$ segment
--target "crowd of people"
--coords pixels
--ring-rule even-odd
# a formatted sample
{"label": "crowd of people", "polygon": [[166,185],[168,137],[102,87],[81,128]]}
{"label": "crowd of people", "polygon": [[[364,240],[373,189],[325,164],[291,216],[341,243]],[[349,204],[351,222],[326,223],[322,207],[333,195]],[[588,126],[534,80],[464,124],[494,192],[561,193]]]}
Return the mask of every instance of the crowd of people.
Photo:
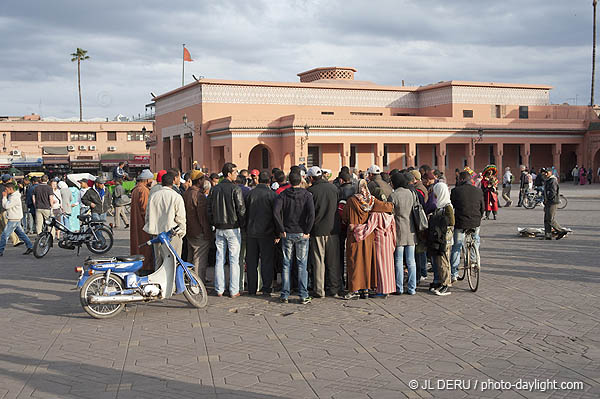
{"label": "crowd of people", "polygon": [[[140,245],[160,233],[178,227],[171,244],[182,258],[192,263],[200,277],[207,283],[207,268],[214,265],[214,289],[217,296],[238,297],[245,288],[249,295],[270,295],[279,287],[281,301],[287,303],[292,292],[297,291],[301,304],[326,296],[348,299],[416,293],[416,287],[434,272],[428,291],[441,296],[450,294],[450,288],[457,278],[465,232],[473,229],[477,247],[482,217],[496,219],[499,206],[497,168],[490,164],[478,174],[468,167],[456,173],[456,186],[450,191],[443,173],[428,166],[383,172],[376,164],[357,176],[344,166],[334,180],[318,167],[293,166],[288,173],[276,168],[270,171],[240,170],[233,163],[226,163],[219,174],[207,174],[195,169],[182,175],[177,169],[161,170],[155,174],[146,168],[139,174],[130,196],[122,189],[122,176],[117,176],[112,194],[106,187],[104,178],[57,181],[46,176],[22,180],[17,187],[10,176],[3,176],[2,194],[3,220],[0,255],[10,237],[15,245],[25,244],[29,255],[32,245],[26,233],[41,232],[44,220],[52,215],[58,217],[75,232],[79,229],[79,214],[90,212],[94,220],[106,221],[109,209],[113,208],[116,227],[122,221],[130,231],[130,251],[145,257],[141,274],[150,274],[162,263],[159,250]],[[540,170],[544,189],[546,238],[551,238],[553,228],[561,239],[567,232],[555,220],[558,184],[551,171]],[[521,166],[519,207],[525,193],[536,183],[525,166]],[[502,178],[504,206],[511,206],[510,189],[514,177],[507,167]],[[130,205],[130,221],[122,210]],[[228,267],[229,279],[224,278]]]}

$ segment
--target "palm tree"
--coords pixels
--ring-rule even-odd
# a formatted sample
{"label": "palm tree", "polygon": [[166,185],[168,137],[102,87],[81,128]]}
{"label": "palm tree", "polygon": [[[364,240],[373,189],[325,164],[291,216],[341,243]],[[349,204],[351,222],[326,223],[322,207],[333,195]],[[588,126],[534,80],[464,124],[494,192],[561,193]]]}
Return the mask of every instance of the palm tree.
{"label": "palm tree", "polygon": [[80,117],[80,121],[82,121],[82,105],[81,96],[80,73],[80,64],[81,62],[90,58],[87,54],[87,50],[84,50],[80,48],[77,48],[76,52],[71,54],[72,59],[71,60],[72,62],[77,61],[78,67],[78,85],[79,99]]}

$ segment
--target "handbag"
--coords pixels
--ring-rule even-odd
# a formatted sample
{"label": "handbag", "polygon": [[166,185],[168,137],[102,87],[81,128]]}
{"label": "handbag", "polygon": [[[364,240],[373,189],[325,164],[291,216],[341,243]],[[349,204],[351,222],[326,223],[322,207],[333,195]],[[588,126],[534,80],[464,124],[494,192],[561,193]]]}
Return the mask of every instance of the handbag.
{"label": "handbag", "polygon": [[414,200],[411,212],[412,220],[416,232],[422,232],[428,229],[428,225],[429,225],[427,217],[422,205],[418,200],[415,192],[411,191],[413,195]]}

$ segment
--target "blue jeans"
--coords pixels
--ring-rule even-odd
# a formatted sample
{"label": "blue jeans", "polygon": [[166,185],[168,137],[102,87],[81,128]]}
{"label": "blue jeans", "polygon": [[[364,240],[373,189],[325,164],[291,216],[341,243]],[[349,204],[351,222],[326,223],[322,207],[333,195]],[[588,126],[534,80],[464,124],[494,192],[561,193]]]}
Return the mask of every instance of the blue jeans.
{"label": "blue jeans", "polygon": [[106,213],[100,214],[91,212],[92,219],[90,220],[95,221],[99,221],[106,222],[107,218],[106,215],[107,215]]}
{"label": "blue jeans", "polygon": [[417,266],[417,271],[420,276],[426,278],[427,276],[427,255],[426,251],[424,251],[419,253],[415,253],[415,259]]}
{"label": "blue jeans", "polygon": [[404,278],[403,269],[403,265],[404,255],[406,255],[406,261],[408,272],[408,276],[407,289],[409,294],[414,294],[416,289],[416,273],[415,250],[415,245],[410,246],[397,246],[394,253],[395,259],[396,291],[396,292],[403,293],[403,282]]}
{"label": "blue jeans", "polygon": [[32,244],[28,237],[23,230],[21,226],[21,220],[9,220],[7,223],[5,228],[2,233],[0,237],[0,253],[3,253],[7,242],[8,238],[14,231],[18,237],[26,244],[27,248],[32,249]]}
{"label": "blue jeans", "polygon": [[239,281],[240,270],[239,263],[239,258],[241,246],[241,233],[239,228],[233,229],[217,229],[215,235],[216,252],[215,275],[215,289],[218,294],[222,294],[225,290],[225,274],[224,270],[225,260],[225,256],[228,249],[229,255],[229,262],[230,276],[229,291],[230,295],[236,295],[240,292]]}
{"label": "blue jeans", "polygon": [[[454,278],[458,276],[458,269],[460,265],[460,259],[461,251],[463,247],[465,237],[465,233],[463,229],[454,229],[454,244],[452,245],[451,252],[450,260],[451,266],[451,274]],[[475,229],[475,246],[479,249],[480,242],[480,238],[479,234],[480,230],[480,226]],[[475,252],[470,255],[475,257]]]}
{"label": "blue jeans", "polygon": [[309,239],[303,238],[303,233],[286,233],[286,237],[282,239],[283,262],[281,298],[287,299],[290,293],[290,272],[292,260],[293,249],[295,248],[295,252],[298,268],[298,281],[299,295],[301,299],[308,297],[307,283],[308,279],[307,265],[308,255]]}

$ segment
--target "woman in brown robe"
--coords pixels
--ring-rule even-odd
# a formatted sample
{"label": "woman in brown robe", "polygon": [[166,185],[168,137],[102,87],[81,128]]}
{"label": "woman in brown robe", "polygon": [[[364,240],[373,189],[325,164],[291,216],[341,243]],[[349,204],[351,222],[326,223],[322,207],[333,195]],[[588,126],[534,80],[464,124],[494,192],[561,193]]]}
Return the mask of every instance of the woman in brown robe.
{"label": "woman in brown robe", "polygon": [[393,203],[380,201],[370,194],[366,180],[360,180],[358,187],[358,193],[349,198],[342,212],[342,220],[348,227],[346,247],[348,282],[348,287],[349,293],[343,298],[348,299],[355,299],[359,297],[359,290],[367,290],[377,287],[376,254],[374,248],[374,234],[370,234],[360,241],[356,241],[353,232],[356,226],[367,223],[370,212],[378,212],[393,213]]}
{"label": "woman in brown robe", "polygon": [[[148,274],[154,272],[154,264],[153,260],[152,247],[147,245],[139,247],[139,245],[153,238],[143,230],[150,191],[148,187],[151,183],[152,179],[139,180],[139,176],[137,183],[131,194],[130,223],[130,251],[132,255],[137,254],[144,255],[145,259],[142,269],[145,273],[141,274]],[[143,171],[140,177],[143,177]]]}

